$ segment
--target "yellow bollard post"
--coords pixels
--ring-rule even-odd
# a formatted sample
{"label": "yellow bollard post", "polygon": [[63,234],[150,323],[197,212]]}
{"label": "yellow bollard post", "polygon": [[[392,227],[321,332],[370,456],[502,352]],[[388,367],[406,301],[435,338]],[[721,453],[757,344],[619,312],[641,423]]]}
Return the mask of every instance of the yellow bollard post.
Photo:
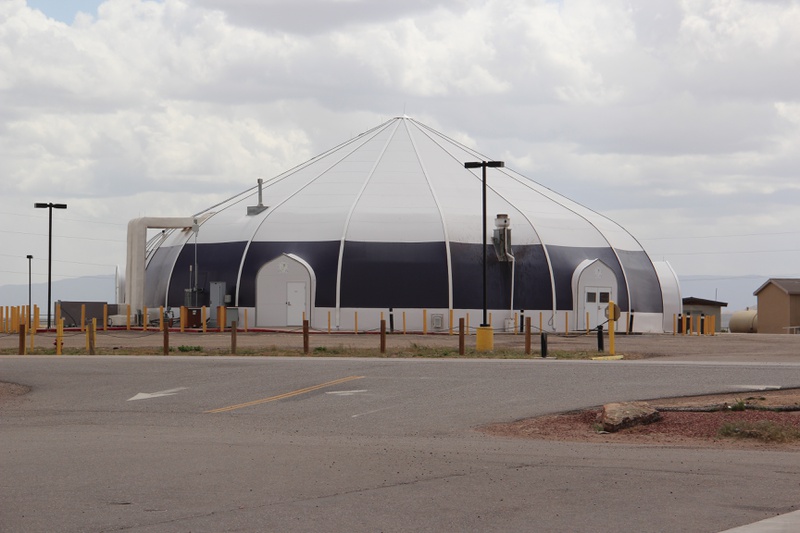
{"label": "yellow bollard post", "polygon": [[590,332],[590,313],[588,312],[586,312],[586,330],[587,336]]}
{"label": "yellow bollard post", "polygon": [[185,306],[181,306],[179,310],[179,325],[180,331],[182,334],[185,330],[186,324],[186,315],[187,309]]}
{"label": "yellow bollard post", "polygon": [[34,348],[34,338],[36,330],[36,326],[31,326],[30,329],[30,338],[29,342],[30,346],[30,351],[33,352]]}
{"label": "yellow bollard post", "polygon": [[543,314],[541,311],[539,314],[539,330],[540,332],[543,331]]}
{"label": "yellow bollard post", "polygon": [[88,355],[90,352],[90,328],[84,328],[85,334],[85,350]]}
{"label": "yellow bollard post", "polygon": [[454,334],[453,328],[454,326],[454,313],[453,309],[449,309],[449,334],[452,335]]}
{"label": "yellow bollard post", "polygon": [[514,315],[514,335],[518,334],[517,333],[518,327],[518,313],[515,312]]}
{"label": "yellow bollard post", "polygon": [[567,312],[565,312],[565,332],[566,336],[569,336],[569,313]]}
{"label": "yellow bollard post", "polygon": [[97,319],[93,317],[92,322],[92,333],[93,343],[92,343],[96,348],[97,334]]}
{"label": "yellow bollard post", "polygon": [[103,331],[107,331],[108,323],[108,305],[104,303],[103,312],[103,325],[102,327]]}
{"label": "yellow bollard post", "polygon": [[423,335],[427,335],[427,310],[423,308],[422,314],[423,312]]}
{"label": "yellow bollard post", "polygon": [[476,333],[476,351],[481,352],[493,351],[493,330],[490,324],[487,326],[478,326]]}
{"label": "yellow bollard post", "polygon": [[205,305],[201,307],[201,314],[202,328],[202,332],[205,333],[207,332],[206,315],[206,307]]}
{"label": "yellow bollard post", "polygon": [[164,308],[163,306],[159,306],[159,331],[163,332],[164,328]]}
{"label": "yellow bollard post", "polygon": [[146,306],[143,308],[142,317],[142,325],[143,331],[147,331],[148,319],[148,309]]}
{"label": "yellow bollard post", "polygon": [[130,331],[131,327],[131,309],[130,304],[126,304],[126,330]]}
{"label": "yellow bollard post", "polygon": [[332,312],[328,311],[327,316],[327,322],[328,327],[327,329],[329,335],[331,332],[331,313]]}
{"label": "yellow bollard post", "polygon": [[715,336],[716,330],[716,315],[712,315],[711,318],[711,336]]}
{"label": "yellow bollard post", "polygon": [[34,318],[33,322],[34,330],[38,332],[38,329],[40,325],[40,309],[38,305],[34,305]]}
{"label": "yellow bollard post", "polygon": [[358,334],[358,311],[354,312],[354,328],[355,334]]}
{"label": "yellow bollard post", "polygon": [[80,331],[84,332],[86,328],[85,326],[86,322],[86,306],[85,304],[81,304],[81,310]]}

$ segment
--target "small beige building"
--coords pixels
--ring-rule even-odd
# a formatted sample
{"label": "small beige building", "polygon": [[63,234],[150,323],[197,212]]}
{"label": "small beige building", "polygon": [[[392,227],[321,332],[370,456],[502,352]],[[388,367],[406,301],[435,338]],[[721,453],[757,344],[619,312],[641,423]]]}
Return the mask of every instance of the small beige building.
{"label": "small beige building", "polygon": [[800,279],[773,278],[767,281],[753,293],[757,298],[758,320],[758,333],[797,333],[800,328]]}
{"label": "small beige building", "polygon": [[683,313],[688,316],[692,317],[692,320],[697,320],[696,316],[702,316],[706,319],[711,316],[715,316],[715,331],[720,333],[722,326],[722,320],[721,311],[722,307],[726,307],[728,303],[713,300],[709,300],[695,297],[686,297],[682,299],[683,309]]}

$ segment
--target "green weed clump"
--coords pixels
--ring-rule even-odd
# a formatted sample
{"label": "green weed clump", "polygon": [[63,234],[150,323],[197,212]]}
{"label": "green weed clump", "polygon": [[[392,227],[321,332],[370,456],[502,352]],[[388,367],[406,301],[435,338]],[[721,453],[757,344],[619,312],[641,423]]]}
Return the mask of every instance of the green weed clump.
{"label": "green weed clump", "polygon": [[800,440],[800,428],[792,425],[784,424],[779,424],[771,421],[763,420],[755,422],[740,421],[724,423],[718,433],[720,437],[754,439],[762,442],[773,443],[785,443]]}
{"label": "green weed clump", "polygon": [[202,352],[203,348],[200,346],[193,346],[181,345],[177,347],[180,352]]}

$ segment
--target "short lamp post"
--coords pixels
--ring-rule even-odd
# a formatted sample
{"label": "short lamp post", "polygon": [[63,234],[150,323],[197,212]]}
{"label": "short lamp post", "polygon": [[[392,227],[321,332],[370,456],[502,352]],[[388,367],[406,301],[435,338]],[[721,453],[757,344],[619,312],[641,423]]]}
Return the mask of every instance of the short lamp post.
{"label": "short lamp post", "polygon": [[466,169],[478,168],[482,168],[482,242],[483,246],[482,257],[483,281],[483,310],[482,325],[477,329],[476,348],[479,351],[489,351],[493,350],[493,331],[488,322],[487,311],[487,195],[486,172],[487,167],[496,168],[500,168],[504,167],[504,161],[476,161],[474,162],[465,162],[464,165]]}
{"label": "short lamp post", "polygon": [[47,208],[49,212],[48,246],[48,285],[47,308],[47,328],[49,331],[51,324],[51,301],[52,293],[51,288],[52,284],[51,280],[52,264],[52,209],[67,209],[67,204],[55,204],[51,202],[47,203],[35,203],[34,208]]}

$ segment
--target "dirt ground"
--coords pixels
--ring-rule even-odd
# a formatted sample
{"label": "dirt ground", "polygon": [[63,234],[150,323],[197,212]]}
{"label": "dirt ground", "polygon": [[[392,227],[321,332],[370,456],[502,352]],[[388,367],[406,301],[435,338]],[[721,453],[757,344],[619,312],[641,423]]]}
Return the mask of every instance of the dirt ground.
{"label": "dirt ground", "polygon": [[[525,419],[506,424],[500,423],[480,428],[485,433],[496,436],[550,440],[627,444],[642,444],[664,446],[706,447],[752,449],[778,449],[788,451],[800,451],[800,440],[767,443],[753,439],[721,437],[717,434],[724,423],[767,421],[800,429],[800,389],[790,389],[663,399],[647,402],[659,411],[662,419],[652,424],[628,428],[615,433],[599,432],[595,424],[599,409],[594,409]],[[730,408],[744,403],[748,408],[743,411],[736,411]],[[781,409],[774,411],[765,409]]]}
{"label": "dirt ground", "polygon": [[[623,355],[625,359],[662,358],[679,361],[692,360],[738,362],[800,362],[800,335],[727,334],[711,336],[655,335],[616,335],[616,353]],[[97,331],[96,354],[144,353],[145,349],[154,354],[161,353],[163,346],[163,334],[157,331],[130,331],[118,330],[105,332]],[[350,350],[373,350],[377,354],[381,337],[374,333],[335,332],[331,333],[317,331],[310,334],[310,349],[315,355]],[[300,331],[280,331],[238,332],[236,337],[239,353],[248,350],[276,350],[287,351],[286,355],[302,355],[303,339]],[[387,334],[387,352],[425,348],[458,351],[458,334]],[[181,332],[173,330],[169,334],[170,347],[199,346],[211,350],[219,350],[220,356],[231,352],[231,332]],[[604,352],[599,354],[596,335],[573,333],[568,336],[561,334],[548,334],[548,349],[550,353],[582,351],[599,355],[608,355],[610,342],[607,336],[604,340]],[[523,334],[498,333],[494,337],[495,349],[524,353],[525,338]],[[85,353],[86,338],[80,331],[66,331],[64,349]],[[20,338],[14,334],[0,334],[0,350],[7,354],[17,353]],[[53,353],[55,332],[40,332],[35,337],[35,350],[46,349]],[[540,336],[532,335],[532,357],[540,356]],[[475,348],[475,335],[467,335],[466,346],[468,351]]]}

